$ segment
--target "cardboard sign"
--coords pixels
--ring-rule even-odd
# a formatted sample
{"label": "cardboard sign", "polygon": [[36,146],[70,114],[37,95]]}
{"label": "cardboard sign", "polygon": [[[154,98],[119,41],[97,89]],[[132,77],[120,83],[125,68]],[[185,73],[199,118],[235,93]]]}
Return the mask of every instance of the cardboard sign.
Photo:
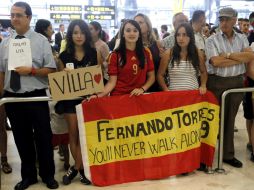
{"label": "cardboard sign", "polygon": [[77,69],[76,69],[66,72],[68,71],[64,71],[48,74],[49,79],[49,83],[53,100],[65,100],[92,94],[100,92],[102,92],[104,88],[101,66],[97,65],[95,66],[88,67]]}
{"label": "cardboard sign", "polygon": [[30,40],[26,38],[22,38],[24,39],[10,39],[9,48],[8,66],[8,70],[15,70],[16,67],[23,66],[32,67],[32,58],[31,49]]}

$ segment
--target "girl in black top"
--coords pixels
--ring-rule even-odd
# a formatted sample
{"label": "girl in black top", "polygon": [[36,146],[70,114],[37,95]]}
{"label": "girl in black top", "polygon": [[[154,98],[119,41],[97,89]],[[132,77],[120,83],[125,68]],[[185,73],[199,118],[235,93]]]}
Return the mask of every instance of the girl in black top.
{"label": "girl in black top", "polygon": [[[70,23],[67,31],[66,42],[67,40],[66,50],[62,52],[59,56],[59,62],[60,70],[68,71],[70,69],[66,68],[66,63],[73,63],[74,69],[84,67],[92,66],[97,64],[101,64],[97,57],[99,58],[95,49],[91,47],[91,36],[90,31],[87,24],[82,20],[75,20]],[[67,173],[63,177],[63,184],[67,185],[71,183],[71,181],[77,174],[79,169],[80,175],[80,180],[82,183],[87,185],[91,182],[85,177],[82,162],[81,152],[79,139],[77,118],[76,113],[75,106],[83,100],[66,100],[68,101],[63,101],[57,106],[62,108],[61,112],[63,112],[66,120],[68,124],[69,133],[70,149],[75,162],[75,165],[71,167]]]}

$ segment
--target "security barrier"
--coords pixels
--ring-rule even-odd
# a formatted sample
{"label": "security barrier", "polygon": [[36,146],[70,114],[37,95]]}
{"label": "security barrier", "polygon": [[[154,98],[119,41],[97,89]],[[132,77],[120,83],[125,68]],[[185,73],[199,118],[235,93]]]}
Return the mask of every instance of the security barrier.
{"label": "security barrier", "polygon": [[251,88],[246,88],[230,89],[223,92],[221,100],[221,111],[220,116],[221,114],[220,121],[220,127],[218,147],[219,147],[218,152],[218,168],[217,168],[214,170],[219,173],[223,173],[226,171],[223,168],[223,145],[224,137],[223,139],[224,133],[224,128],[225,110],[225,100],[227,95],[233,93],[250,92],[254,92],[254,88],[253,87]]}
{"label": "security barrier", "polygon": [[[225,108],[225,100],[228,94],[235,93],[250,92],[254,92],[254,88],[240,88],[236,89],[230,89],[223,92],[221,100],[220,126],[219,138],[218,145],[218,157],[217,168],[214,170],[219,173],[224,173],[225,171],[223,168],[223,145],[224,137],[223,139],[224,134],[224,130]],[[42,97],[38,97],[20,98],[4,98],[0,99],[0,106],[6,103],[23,102],[31,102],[46,101],[50,101],[52,100],[50,97],[46,96]],[[209,168],[207,173],[213,173],[211,168]],[[0,190],[1,188],[1,169],[0,171]]]}

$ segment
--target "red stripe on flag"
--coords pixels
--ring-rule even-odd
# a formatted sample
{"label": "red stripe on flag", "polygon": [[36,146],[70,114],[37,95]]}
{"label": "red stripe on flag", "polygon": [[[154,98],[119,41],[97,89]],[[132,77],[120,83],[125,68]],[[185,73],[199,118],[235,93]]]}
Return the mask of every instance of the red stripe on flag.
{"label": "red stripe on flag", "polygon": [[[218,103],[214,95],[210,92],[208,92],[204,95],[200,95],[198,90],[192,90],[187,91],[175,91],[161,92],[153,93],[145,95],[130,97],[128,95],[107,97],[95,99],[90,100],[92,101],[81,103],[84,111],[84,117],[86,122],[93,121],[101,119],[116,119],[124,117],[132,116],[137,115],[151,113],[179,107],[202,102],[209,102],[217,105]],[[114,113],[113,118],[111,117]]]}
{"label": "red stripe on flag", "polygon": [[201,163],[203,163],[210,167],[212,166],[214,157],[215,148],[207,144],[203,143],[202,142],[201,149]]}
{"label": "red stripe on flag", "polygon": [[[164,156],[145,159],[133,160],[117,162],[96,166],[91,166],[90,168],[92,179],[93,184],[100,186],[105,186],[122,183],[130,182],[147,180],[152,179],[158,179],[167,178],[167,177],[193,171],[200,167],[200,156],[203,149],[197,148],[182,153],[172,154],[166,155]],[[207,154],[201,156],[206,157],[212,153],[208,153],[210,151],[214,152],[214,148],[205,146],[205,148],[208,148]],[[202,158],[201,158],[201,160],[207,160]]]}

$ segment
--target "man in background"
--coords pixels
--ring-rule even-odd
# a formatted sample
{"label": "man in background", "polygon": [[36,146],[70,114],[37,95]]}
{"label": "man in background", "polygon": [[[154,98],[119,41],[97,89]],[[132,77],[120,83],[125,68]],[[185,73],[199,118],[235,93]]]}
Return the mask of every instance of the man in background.
{"label": "man in background", "polygon": [[168,29],[167,25],[161,25],[161,39],[165,38],[164,35],[167,35],[168,31]]}
{"label": "man in background", "polygon": [[206,20],[205,13],[203,10],[197,10],[195,11],[194,11],[192,16],[191,23],[194,33],[195,39],[195,43],[197,48],[203,51],[205,50],[205,39],[202,33],[203,26],[204,28],[206,24]]}
{"label": "man in background", "polygon": [[[181,12],[177,13],[173,16],[172,22],[174,27],[174,30],[176,30],[176,29],[181,23],[188,22],[188,19],[186,15],[185,15]],[[175,32],[171,32],[171,34],[162,40],[160,42],[160,46],[164,48],[165,49],[172,48],[174,45],[175,40],[174,38]]]}
{"label": "man in background", "polygon": [[249,19],[245,18],[246,19],[242,19],[241,26],[241,32],[247,36],[247,38],[249,34],[249,30],[250,24]]}
{"label": "man in background", "polygon": [[65,39],[66,34],[65,32],[65,28],[64,24],[60,24],[59,27],[59,32],[55,34],[55,49],[58,53],[60,50],[61,46],[61,42],[64,38]]}

